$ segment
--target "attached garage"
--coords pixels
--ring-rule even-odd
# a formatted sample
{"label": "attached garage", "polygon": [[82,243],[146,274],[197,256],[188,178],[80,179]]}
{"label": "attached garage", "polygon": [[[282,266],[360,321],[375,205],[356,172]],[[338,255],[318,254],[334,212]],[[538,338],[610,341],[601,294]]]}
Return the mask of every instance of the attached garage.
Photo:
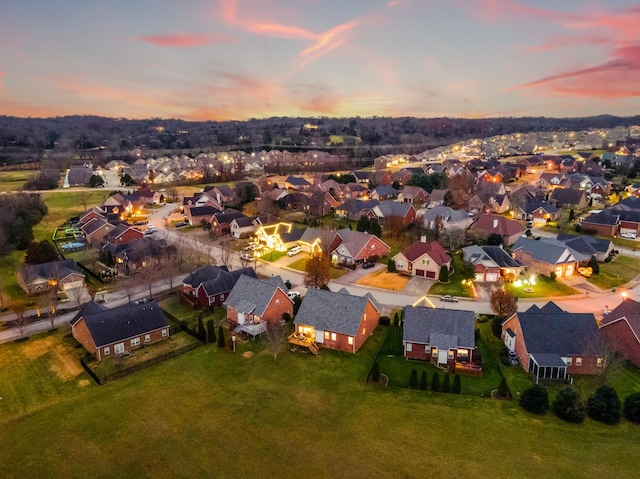
{"label": "attached garage", "polygon": [[416,276],[426,277],[426,271],[421,269],[416,269],[415,272]]}
{"label": "attached garage", "polygon": [[485,278],[486,278],[485,281],[488,282],[497,282],[499,277],[498,273],[492,272],[487,272]]}

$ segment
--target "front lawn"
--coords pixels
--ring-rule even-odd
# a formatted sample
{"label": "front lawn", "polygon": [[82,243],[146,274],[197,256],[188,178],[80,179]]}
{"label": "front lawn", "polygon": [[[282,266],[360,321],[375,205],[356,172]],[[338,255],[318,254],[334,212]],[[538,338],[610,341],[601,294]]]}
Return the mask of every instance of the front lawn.
{"label": "front lawn", "polygon": [[553,280],[545,275],[536,275],[535,284],[531,285],[524,284],[516,287],[513,283],[506,284],[505,289],[518,298],[526,298],[549,297],[565,296],[579,294],[576,290],[558,280]]}
{"label": "front lawn", "polygon": [[437,282],[433,284],[429,290],[429,294],[444,295],[449,295],[463,297],[473,297],[473,291],[469,284],[462,284],[463,280],[459,272],[460,272],[463,258],[461,253],[452,254],[452,260],[454,271],[453,273],[449,275],[449,282],[445,283]]}
{"label": "front lawn", "polygon": [[[302,272],[306,272],[306,264],[309,256],[306,256],[288,265],[287,267]],[[330,276],[331,280],[335,280],[347,274],[347,270],[337,267],[331,266],[330,271]]]}
{"label": "front lawn", "polygon": [[609,289],[623,285],[634,279],[640,272],[640,258],[617,255],[613,260],[607,263],[603,263],[599,264],[599,273],[595,274],[588,278],[588,281],[603,289]]}
{"label": "front lawn", "polygon": [[405,287],[409,280],[409,278],[396,273],[390,273],[385,270],[380,270],[357,280],[356,284],[373,287],[396,291],[400,291]]}

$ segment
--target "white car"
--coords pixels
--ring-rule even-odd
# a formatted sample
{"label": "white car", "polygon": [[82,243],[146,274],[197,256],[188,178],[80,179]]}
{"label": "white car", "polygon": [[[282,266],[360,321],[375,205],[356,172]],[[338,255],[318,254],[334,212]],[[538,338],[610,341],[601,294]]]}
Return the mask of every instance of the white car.
{"label": "white car", "polygon": [[630,239],[636,239],[637,237],[636,233],[630,232],[624,232],[626,233],[622,233],[619,235],[621,238]]}
{"label": "white car", "polygon": [[287,252],[287,255],[291,257],[292,256],[296,255],[302,252],[302,250],[300,246],[296,246],[292,248]]}
{"label": "white car", "polygon": [[287,296],[291,299],[293,300],[296,297],[300,297],[300,292],[296,291],[289,291],[288,293],[287,291]]}
{"label": "white car", "polygon": [[244,261],[252,261],[253,259],[252,255],[251,255],[247,253],[243,253],[242,255],[241,253],[240,259]]}

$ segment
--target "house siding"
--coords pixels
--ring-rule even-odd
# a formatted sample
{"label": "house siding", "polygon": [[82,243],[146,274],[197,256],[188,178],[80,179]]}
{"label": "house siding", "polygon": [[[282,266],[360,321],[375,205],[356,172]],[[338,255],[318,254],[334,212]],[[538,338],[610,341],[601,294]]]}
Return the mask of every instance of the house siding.
{"label": "house siding", "polygon": [[605,342],[618,352],[624,356],[636,366],[640,368],[640,344],[628,324],[625,320],[620,320],[607,324],[601,327],[601,333]]}

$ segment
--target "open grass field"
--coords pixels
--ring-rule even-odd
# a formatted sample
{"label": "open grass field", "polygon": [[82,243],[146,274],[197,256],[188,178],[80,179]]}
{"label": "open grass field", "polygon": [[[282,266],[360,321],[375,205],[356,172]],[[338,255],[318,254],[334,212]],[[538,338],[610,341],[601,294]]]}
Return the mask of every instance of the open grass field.
{"label": "open grass field", "polygon": [[384,270],[380,270],[357,280],[356,283],[360,285],[386,289],[394,291],[399,291],[403,289],[409,281],[408,277],[400,275],[396,273],[390,273]]}
{"label": "open grass field", "polygon": [[640,257],[622,256],[618,255],[613,260],[608,263],[603,263],[599,265],[599,273],[588,278],[588,281],[603,289],[607,289],[624,285],[634,279],[640,272]]}
{"label": "open grass field", "polygon": [[[430,477],[454,473],[461,477],[494,477],[516,475],[522,477],[635,477],[640,429],[626,422],[612,428],[589,420],[578,426],[561,422],[550,415],[539,417],[524,413],[515,403],[394,388],[381,389],[365,385],[365,378],[383,335],[377,331],[356,356],[323,350],[319,357],[285,351],[276,360],[255,342],[240,347],[253,349],[255,356],[245,357],[209,345],[105,386],[95,386],[84,373],[64,381],[58,377],[41,352],[25,353],[26,344],[11,345],[3,364],[15,353],[23,357],[21,370],[13,369],[12,389],[6,388],[8,372],[0,371],[3,400],[15,406],[11,415],[2,404],[0,455],[3,477],[270,477]],[[16,406],[26,401],[30,407]]]}
{"label": "open grass field", "polygon": [[[323,350],[319,357],[283,351],[276,360],[257,342],[246,343],[234,354],[211,344],[104,386],[95,386],[84,372],[60,374],[49,344],[37,344],[46,337],[20,344],[3,345],[0,384],[2,388],[0,454],[3,478],[24,477],[274,477],[293,476],[369,478],[433,477],[452,474],[467,478],[511,476],[555,478],[636,477],[640,427],[626,422],[612,428],[590,420],[579,426],[564,423],[549,414],[539,417],[524,412],[513,402],[495,401],[467,395],[455,396],[393,387],[382,389],[364,384],[373,357],[383,341],[383,330],[377,330],[356,356]],[[252,358],[241,355],[248,348],[255,353]]]}
{"label": "open grass field", "polygon": [[38,172],[34,170],[11,170],[7,171],[0,171],[0,192],[13,192],[20,191],[23,185]]}

